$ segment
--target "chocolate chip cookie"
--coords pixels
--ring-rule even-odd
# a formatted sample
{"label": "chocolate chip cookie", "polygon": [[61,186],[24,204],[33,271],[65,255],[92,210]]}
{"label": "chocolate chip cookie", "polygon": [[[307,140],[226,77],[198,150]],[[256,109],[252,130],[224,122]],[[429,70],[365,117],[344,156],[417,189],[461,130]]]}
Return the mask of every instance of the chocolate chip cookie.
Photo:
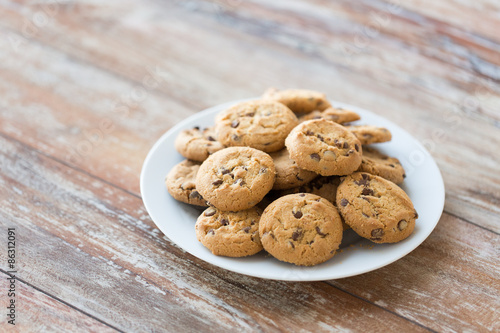
{"label": "chocolate chip cookie", "polygon": [[277,200],[267,207],[260,220],[259,231],[262,244],[265,250],[279,260],[299,265],[310,266],[322,263],[333,257],[341,242],[343,230],[341,220],[336,208],[327,200],[315,195],[302,193],[285,196]]}
{"label": "chocolate chip cookie", "polygon": [[273,188],[275,190],[279,190],[288,189],[300,186],[309,182],[318,176],[317,174],[311,171],[306,170],[299,168],[295,161],[291,160],[288,152],[286,148],[280,151],[270,154],[273,159],[276,169],[276,179]]}
{"label": "chocolate chip cookie", "polygon": [[277,102],[260,100],[240,103],[224,111],[216,117],[216,131],[218,140],[223,144],[227,146],[245,146],[255,148],[267,152],[275,152],[283,149],[285,140],[290,131],[298,124],[298,120],[294,113],[288,108],[282,104]]}
{"label": "chocolate chip cookie", "polygon": [[355,121],[360,119],[360,115],[353,111],[340,108],[330,107],[323,111],[314,111],[299,118],[299,122],[316,119],[324,119],[332,121],[336,123],[342,124]]}
{"label": "chocolate chip cookie", "polygon": [[176,200],[193,205],[207,207],[207,203],[196,189],[196,183],[195,185],[196,176],[200,167],[200,163],[192,161],[185,160],[174,167],[168,174],[165,180],[165,183],[168,191],[172,196]]}
{"label": "chocolate chip cookie", "polygon": [[239,211],[248,209],[259,203],[272,188],[275,180],[275,167],[272,158],[267,154],[256,149],[245,147],[230,147],[217,152],[209,157],[200,167],[196,180],[196,185],[199,192],[210,204],[223,211]]}
{"label": "chocolate chip cookie", "polygon": [[310,90],[300,89],[292,89],[279,91],[275,88],[271,88],[266,91],[262,97],[263,99],[276,101],[285,105],[294,112],[299,113],[309,113],[315,111],[315,110],[322,111],[331,106],[326,97],[325,94]]}
{"label": "chocolate chip cookie", "polygon": [[363,146],[363,151],[362,162],[360,167],[357,171],[365,172],[382,177],[395,183],[399,184],[403,182],[405,177],[405,171],[399,160],[396,158],[390,157],[386,155],[371,147]]}
{"label": "chocolate chip cookie", "polygon": [[310,120],[302,123],[292,130],[286,140],[286,146],[290,154],[290,158],[295,161],[300,168],[312,171],[324,176],[341,175],[346,175],[351,173],[358,169],[361,163],[362,157],[362,149],[361,144],[355,136],[343,126],[324,119]]}
{"label": "chocolate chip cookie", "polygon": [[399,187],[395,184],[378,176],[371,175],[363,172],[357,172],[345,177],[339,186],[337,194],[337,206],[346,223],[359,235],[376,243],[391,243],[398,242],[410,236],[414,229],[416,220],[418,215],[408,195]]}
{"label": "chocolate chip cookie", "polygon": [[197,239],[215,255],[233,257],[241,257],[253,255],[261,251],[263,247],[260,240],[259,231],[259,222],[262,211],[256,207],[247,210],[236,212],[223,212],[211,206],[201,214],[196,223],[195,227]]}
{"label": "chocolate chip cookie", "polygon": [[177,137],[174,144],[177,151],[184,157],[190,160],[202,162],[208,158],[212,154],[224,148],[222,144],[216,140],[215,132],[213,128],[207,128],[202,130],[198,127],[194,127],[193,129],[185,130],[180,133]]}
{"label": "chocolate chip cookie", "polygon": [[392,135],[390,131],[386,128],[368,125],[360,125],[356,126],[346,126],[346,128],[352,132],[358,139],[364,145],[375,143],[380,143],[389,141],[392,139]]}

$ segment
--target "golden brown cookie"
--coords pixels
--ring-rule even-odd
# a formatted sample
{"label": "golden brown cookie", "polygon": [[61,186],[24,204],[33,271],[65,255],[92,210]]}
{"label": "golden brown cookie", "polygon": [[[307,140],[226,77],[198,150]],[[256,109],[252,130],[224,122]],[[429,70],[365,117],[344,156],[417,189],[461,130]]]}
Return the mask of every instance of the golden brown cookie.
{"label": "golden brown cookie", "polygon": [[192,129],[182,131],[177,137],[174,144],[177,151],[184,157],[190,160],[202,162],[212,154],[224,148],[224,145],[217,141],[215,136],[215,132],[213,128],[207,128],[201,131],[199,127],[195,127]]}
{"label": "golden brown cookie", "polygon": [[273,159],[276,169],[276,179],[273,188],[275,190],[279,190],[288,189],[300,186],[309,182],[318,176],[317,174],[311,171],[306,170],[299,168],[295,161],[291,160],[288,152],[286,148],[280,151],[270,154]]}
{"label": "golden brown cookie", "polygon": [[405,171],[399,160],[396,158],[390,157],[386,155],[371,147],[363,146],[363,151],[362,162],[360,167],[357,171],[365,172],[382,177],[395,183],[399,184],[403,182],[405,177]]}
{"label": "golden brown cookie", "polygon": [[283,149],[285,140],[290,131],[298,124],[298,119],[292,111],[282,104],[277,102],[260,100],[240,103],[229,108],[217,116],[216,121],[216,131],[218,140],[223,144],[227,146],[245,146],[255,148],[267,152],[275,152]]}
{"label": "golden brown cookie", "polygon": [[331,106],[326,97],[325,94],[314,91],[302,89],[292,89],[279,91],[275,88],[270,88],[263,94],[262,98],[266,100],[271,100],[279,102],[285,105],[294,112],[299,113],[309,113],[317,110],[322,111]]}
{"label": "golden brown cookie", "polygon": [[302,193],[285,196],[277,200],[267,207],[262,216],[260,222],[259,231],[263,248],[277,259],[297,265],[312,266],[324,262],[333,257],[341,242],[343,230],[341,220],[336,208],[327,200],[315,195]]}
{"label": "golden brown cookie", "polygon": [[360,119],[360,115],[352,111],[341,108],[330,107],[323,111],[314,111],[299,118],[299,122],[316,119],[324,119],[332,121],[339,124],[342,124],[355,121]]}
{"label": "golden brown cookie", "polygon": [[383,178],[362,172],[357,172],[345,177],[339,186],[337,194],[337,205],[342,216],[347,224],[359,235],[376,243],[391,243],[398,242],[408,237],[413,232],[418,215],[408,195],[399,187],[395,184]]}
{"label": "golden brown cookie", "polygon": [[380,143],[389,141],[392,139],[392,135],[390,131],[386,128],[373,126],[369,125],[359,125],[357,126],[346,126],[346,128],[352,132],[359,140],[363,145],[375,143]]}
{"label": "golden brown cookie", "polygon": [[196,189],[196,176],[200,167],[200,163],[187,160],[184,161],[176,165],[168,174],[165,180],[165,183],[168,191],[176,200],[193,205],[207,207],[207,203]]}
{"label": "golden brown cookie", "polygon": [[300,168],[312,171],[324,176],[341,175],[346,175],[351,173],[358,169],[361,163],[362,157],[362,151],[361,144],[355,136],[343,126],[324,119],[310,120],[302,123],[292,130],[286,140],[286,146],[290,154],[290,158],[295,161]]}
{"label": "golden brown cookie", "polygon": [[239,211],[248,209],[258,204],[272,188],[275,180],[275,167],[272,158],[267,154],[256,149],[245,147],[230,147],[217,152],[209,157],[200,167],[196,180],[196,186],[201,195],[212,205],[223,211]]}
{"label": "golden brown cookie", "polygon": [[196,223],[195,227],[197,239],[215,255],[233,257],[241,257],[253,255],[261,251],[263,247],[260,240],[259,231],[259,222],[262,211],[256,207],[246,210],[238,212],[223,212],[211,206],[201,214]]}

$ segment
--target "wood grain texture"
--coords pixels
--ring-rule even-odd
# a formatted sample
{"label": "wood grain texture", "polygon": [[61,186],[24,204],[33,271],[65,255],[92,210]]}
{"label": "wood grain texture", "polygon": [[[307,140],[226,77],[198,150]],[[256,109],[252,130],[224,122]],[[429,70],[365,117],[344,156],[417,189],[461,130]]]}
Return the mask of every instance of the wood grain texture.
{"label": "wood grain texture", "polygon": [[[107,328],[100,321],[124,331],[307,331],[358,330],[369,327],[371,331],[497,331],[500,303],[498,235],[500,231],[500,157],[495,153],[500,144],[500,3],[491,0],[395,1],[370,0],[222,1],[108,1],[104,4],[89,0],[51,3],[0,0],[0,225],[15,225],[21,232],[23,266],[21,277],[36,288],[33,302],[48,302],[47,311],[40,315],[27,311],[36,323],[45,314],[63,330],[72,330],[76,325],[96,331]],[[195,112],[219,103],[260,95],[268,86],[309,88],[325,92],[332,99],[364,107],[394,121],[421,141],[435,158],[444,176],[446,191],[445,214],[429,239],[408,256],[380,270],[352,278],[322,283],[291,283],[263,281],[226,272],[186,254],[167,240],[148,218],[139,195],[139,170],[150,147],[164,131]],[[415,167],[410,152],[404,163],[409,172]],[[5,264],[4,253],[0,251],[1,268]]]}
{"label": "wood grain texture", "polygon": [[[69,306],[31,287],[20,281],[16,281],[16,313],[17,317],[13,326],[9,324],[2,318],[0,325],[0,331],[5,332],[24,332],[22,333],[49,331],[52,332],[101,332],[105,333],[110,332],[117,332],[117,330],[108,326]],[[0,272],[0,286],[2,293],[9,288],[8,281],[8,275]],[[2,314],[6,313],[2,309]]]}

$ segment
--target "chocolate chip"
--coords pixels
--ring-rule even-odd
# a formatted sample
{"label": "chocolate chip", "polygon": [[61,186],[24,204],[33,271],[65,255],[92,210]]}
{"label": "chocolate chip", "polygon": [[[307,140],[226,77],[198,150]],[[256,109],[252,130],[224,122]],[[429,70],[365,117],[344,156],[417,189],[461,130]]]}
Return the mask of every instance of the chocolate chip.
{"label": "chocolate chip", "polygon": [[292,239],[295,241],[297,241],[300,237],[302,234],[302,230],[300,229],[298,229],[292,233]]}
{"label": "chocolate chip", "polygon": [[389,164],[390,167],[395,168],[395,165],[393,164]]}
{"label": "chocolate chip", "polygon": [[299,219],[303,217],[303,213],[300,211],[296,211],[298,212],[294,212],[293,214],[296,219]]}
{"label": "chocolate chip", "polygon": [[309,130],[307,130],[306,133],[307,136],[313,136],[314,134],[315,133]]}
{"label": "chocolate chip", "polygon": [[403,178],[406,178],[406,174],[403,174]]}
{"label": "chocolate chip", "polygon": [[369,202],[371,201],[369,199],[365,197],[360,197],[363,199]]}
{"label": "chocolate chip", "polygon": [[371,180],[371,179],[370,175],[366,174],[362,174],[362,178],[365,180]]}
{"label": "chocolate chip", "polygon": [[379,238],[383,236],[384,234],[384,233],[383,229],[379,228],[377,229],[372,230],[371,235],[374,238]]}
{"label": "chocolate chip", "polygon": [[319,228],[317,225],[315,229],[317,233],[317,234],[323,237],[327,235],[323,233],[322,233],[320,228]]}
{"label": "chocolate chip", "polygon": [[241,138],[237,135],[236,134],[232,135],[232,140],[235,141],[239,141],[240,139]]}
{"label": "chocolate chip", "polygon": [[400,221],[399,221],[398,225],[398,229],[402,231],[406,229],[408,225],[408,222],[406,220],[402,220]]}
{"label": "chocolate chip", "polygon": [[268,172],[268,169],[266,167],[262,167],[259,172],[260,174],[264,174]]}
{"label": "chocolate chip", "polygon": [[349,144],[346,142],[343,143],[343,148],[346,149],[350,148],[349,147]]}
{"label": "chocolate chip", "polygon": [[230,171],[230,170],[227,169],[223,167],[221,167],[220,172],[223,174],[221,175],[225,175],[231,172]]}
{"label": "chocolate chip", "polygon": [[209,136],[206,138],[210,141],[216,141],[214,137],[210,136]]}
{"label": "chocolate chip", "polygon": [[303,193],[300,193],[299,195],[300,197],[304,197],[307,196]]}
{"label": "chocolate chip", "polygon": [[242,229],[245,233],[249,233],[249,232],[251,228],[252,227],[246,227]]}
{"label": "chocolate chip", "polygon": [[347,201],[344,197],[340,202],[341,206],[345,207],[349,203],[348,200]]}
{"label": "chocolate chip", "polygon": [[320,161],[321,158],[320,158],[319,154],[315,153],[314,153],[310,155],[311,159],[318,161]]}
{"label": "chocolate chip", "polygon": [[237,128],[240,124],[241,123],[237,120],[233,120],[231,124],[232,129],[233,128]]}
{"label": "chocolate chip", "polygon": [[209,229],[207,233],[207,234],[211,234],[214,235],[215,233],[213,229]]}
{"label": "chocolate chip", "polygon": [[204,214],[207,217],[214,216],[216,213],[216,209],[215,209],[211,207],[207,209]]}
{"label": "chocolate chip", "polygon": [[341,147],[342,149],[343,144],[336,139],[335,138],[334,143],[336,146],[336,147],[340,149]]}
{"label": "chocolate chip", "polygon": [[362,215],[367,218],[370,217],[368,215],[363,212]]}
{"label": "chocolate chip", "polygon": [[219,180],[221,179],[215,181],[211,184],[215,186],[221,186],[219,185],[223,184],[223,180]]}
{"label": "chocolate chip", "polygon": [[419,215],[416,210],[414,212],[415,216],[414,214],[415,219],[418,219]]}
{"label": "chocolate chip", "polygon": [[355,149],[358,153],[359,151],[359,145],[357,144],[355,144]]}
{"label": "chocolate chip", "polygon": [[229,221],[227,219],[223,218],[220,222],[223,226],[225,226],[229,225]]}
{"label": "chocolate chip", "polygon": [[290,241],[289,242],[293,249],[295,249],[295,248],[294,244]]}
{"label": "chocolate chip", "polygon": [[192,199],[202,199],[202,196],[198,193],[200,192],[194,191],[190,193],[189,198]]}
{"label": "chocolate chip", "polygon": [[374,194],[374,191],[372,189],[368,188],[365,187],[365,189],[364,187],[361,193],[361,195],[366,195],[366,196],[370,195],[370,196]]}
{"label": "chocolate chip", "polygon": [[252,220],[251,223],[251,225],[255,225],[255,220]]}
{"label": "chocolate chip", "polygon": [[324,140],[323,136],[322,136],[319,134],[317,134],[317,138],[321,140],[320,141],[324,142]]}
{"label": "chocolate chip", "polygon": [[250,117],[254,117],[255,115],[255,113],[254,112],[250,112],[250,113],[245,114],[245,116]]}
{"label": "chocolate chip", "polygon": [[199,132],[200,128],[199,126],[195,126],[194,129],[194,130],[198,130]]}
{"label": "chocolate chip", "polygon": [[303,180],[299,175],[296,175],[296,179],[300,181],[304,181]]}

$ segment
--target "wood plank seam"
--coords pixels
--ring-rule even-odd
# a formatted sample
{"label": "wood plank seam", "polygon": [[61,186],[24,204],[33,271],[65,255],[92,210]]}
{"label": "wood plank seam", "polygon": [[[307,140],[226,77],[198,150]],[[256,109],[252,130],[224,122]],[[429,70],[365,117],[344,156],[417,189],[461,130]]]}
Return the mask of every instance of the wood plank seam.
{"label": "wood plank seam", "polygon": [[403,316],[391,310],[385,308],[373,302],[355,294],[341,288],[332,284],[328,281],[323,282],[333,287],[354,297],[364,301],[374,306],[384,310],[396,316],[406,320],[412,323],[429,331],[429,332],[438,333],[438,332],[414,320]]}
{"label": "wood plank seam", "polygon": [[[51,294],[32,284],[16,276],[15,279],[21,283],[57,301],[77,311],[82,314],[107,326],[112,329],[116,330],[118,332],[125,332],[104,321],[82,310],[67,302],[56,296],[52,295]],[[0,268],[0,272],[4,274],[10,276],[7,272]]]}
{"label": "wood plank seam", "polygon": [[[77,58],[72,55],[67,53],[63,50],[57,48],[52,45],[46,43],[39,39],[33,38],[28,41],[34,44],[66,55],[67,58],[72,61],[87,66],[95,68],[115,78],[115,79],[122,80],[131,84],[132,85],[143,85],[143,82],[140,80],[133,79],[123,75],[106,67],[91,63],[82,58]],[[159,90],[157,86],[156,88],[148,88],[148,92],[161,96],[170,98],[181,103],[182,104],[196,109],[200,107],[186,99],[179,99],[175,96],[168,94],[167,95],[166,91]],[[14,34],[23,35],[18,31],[14,30],[11,28],[0,24],[0,28],[9,31]]]}
{"label": "wood plank seam", "polygon": [[497,232],[493,230],[491,230],[483,226],[477,224],[464,218],[457,215],[448,211],[449,210],[444,210],[444,214],[445,213],[454,217],[460,220],[475,226],[487,231],[491,232],[496,235],[499,235],[500,237],[500,233]]}

